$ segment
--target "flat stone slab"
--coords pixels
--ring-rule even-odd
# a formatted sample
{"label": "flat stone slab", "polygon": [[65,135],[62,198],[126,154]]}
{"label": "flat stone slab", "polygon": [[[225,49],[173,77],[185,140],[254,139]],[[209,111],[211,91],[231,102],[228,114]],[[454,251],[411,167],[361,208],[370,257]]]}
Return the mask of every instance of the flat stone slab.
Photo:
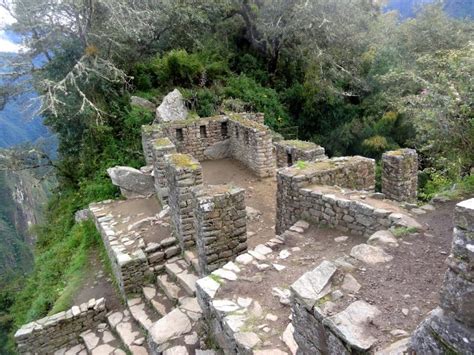
{"label": "flat stone slab", "polygon": [[323,261],[320,265],[313,270],[306,273],[291,285],[291,289],[299,298],[303,300],[308,307],[312,308],[317,300],[325,296],[330,290],[329,284],[332,277],[337,270],[337,267],[331,262],[327,261]]}
{"label": "flat stone slab", "polygon": [[375,343],[377,339],[370,335],[369,326],[371,321],[382,313],[376,307],[369,304],[364,301],[359,300],[352,303],[343,311],[331,317],[324,319],[323,323],[331,328],[332,331],[342,338],[352,347],[358,350],[368,350]]}
{"label": "flat stone slab", "polygon": [[150,327],[149,332],[150,342],[159,345],[163,344],[168,341],[187,333],[191,331],[192,325],[190,320],[180,309],[176,308],[165,316],[156,322]]}
{"label": "flat stone slab", "polygon": [[389,262],[394,258],[385,252],[382,248],[376,246],[372,246],[367,244],[360,244],[353,247],[350,253],[350,256],[365,263],[373,265],[373,264]]}

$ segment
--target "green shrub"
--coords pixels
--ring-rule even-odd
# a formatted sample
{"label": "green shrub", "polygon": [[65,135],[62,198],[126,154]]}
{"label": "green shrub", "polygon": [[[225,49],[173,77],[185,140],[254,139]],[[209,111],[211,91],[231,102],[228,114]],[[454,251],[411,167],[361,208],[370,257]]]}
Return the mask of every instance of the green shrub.
{"label": "green shrub", "polygon": [[280,101],[277,92],[273,89],[264,87],[257,83],[254,79],[250,78],[245,75],[238,76],[229,78],[227,85],[224,89],[224,96],[239,99],[247,103],[256,111],[265,113],[265,123],[274,129],[278,131],[278,128],[287,125],[289,121],[289,117],[287,112],[283,105]]}

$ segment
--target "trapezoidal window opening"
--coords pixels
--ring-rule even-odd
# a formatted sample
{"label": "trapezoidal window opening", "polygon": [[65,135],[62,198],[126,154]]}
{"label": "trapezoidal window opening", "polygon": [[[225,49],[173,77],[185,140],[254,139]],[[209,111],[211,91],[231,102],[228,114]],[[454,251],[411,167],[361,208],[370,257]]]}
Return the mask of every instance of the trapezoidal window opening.
{"label": "trapezoidal window opening", "polygon": [[221,125],[221,135],[223,138],[227,138],[228,136],[228,127],[227,122],[222,122]]}
{"label": "trapezoidal window opening", "polygon": [[207,130],[205,125],[201,125],[200,128],[200,137],[203,138],[207,138]]}
{"label": "trapezoidal window opening", "polygon": [[245,144],[250,144],[249,133],[250,132],[246,131],[244,133],[244,140]]}
{"label": "trapezoidal window opening", "polygon": [[176,139],[181,142],[182,141],[184,140],[183,129],[181,128],[177,128],[176,131]]}
{"label": "trapezoidal window opening", "polygon": [[235,132],[235,136],[238,140],[239,136],[239,129],[237,126]]}
{"label": "trapezoidal window opening", "polygon": [[293,157],[291,153],[287,153],[287,164],[288,166],[292,166],[293,164]]}

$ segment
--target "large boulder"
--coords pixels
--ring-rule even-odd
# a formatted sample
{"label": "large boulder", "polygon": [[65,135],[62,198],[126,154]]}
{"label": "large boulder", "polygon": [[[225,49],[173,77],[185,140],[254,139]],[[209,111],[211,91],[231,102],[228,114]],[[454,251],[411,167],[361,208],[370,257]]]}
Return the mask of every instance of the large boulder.
{"label": "large boulder", "polygon": [[154,179],[152,175],[146,172],[129,167],[123,166],[117,166],[106,170],[111,179],[113,184],[119,187],[123,196],[128,198],[149,196],[154,194]]}
{"label": "large boulder", "polygon": [[185,105],[183,97],[179,90],[175,89],[164,97],[163,101],[160,105],[156,110],[156,114],[155,123],[175,121],[182,120],[186,119],[188,115],[188,111]]}
{"label": "large boulder", "polygon": [[212,145],[205,149],[204,154],[208,159],[214,160],[219,159],[223,159],[228,157],[231,155],[230,148],[230,139],[226,139],[226,140],[216,143]]}
{"label": "large boulder", "polygon": [[137,96],[132,96],[130,100],[130,102],[132,106],[136,106],[152,112],[155,111],[156,107],[156,105],[148,100]]}

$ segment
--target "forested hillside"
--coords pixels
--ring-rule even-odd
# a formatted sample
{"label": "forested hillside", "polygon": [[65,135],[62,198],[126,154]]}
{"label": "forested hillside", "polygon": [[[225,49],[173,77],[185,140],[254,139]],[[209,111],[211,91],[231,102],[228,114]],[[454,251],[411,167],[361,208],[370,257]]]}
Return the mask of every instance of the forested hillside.
{"label": "forested hillside", "polygon": [[60,187],[49,202],[45,223],[38,229],[35,269],[19,294],[3,294],[4,305],[13,319],[13,329],[21,324],[49,313],[67,308],[83,274],[88,254],[97,246],[96,236],[88,224],[74,224],[74,212],[91,202],[119,196],[108,178],[105,170],[113,165],[143,166],[139,127],[153,120],[153,114],[130,107],[130,95],[137,95],[159,103],[165,94],[177,86],[183,92],[187,105],[194,115],[207,116],[230,110],[264,111],[267,125],[283,135],[311,141],[322,145],[330,156],[359,154],[378,159],[384,151],[400,147],[415,147],[421,156],[419,196],[426,201],[439,192],[462,193],[473,190],[474,135],[473,92],[474,22],[447,16],[442,6],[428,5],[415,18],[401,21],[394,12],[386,13],[371,1],[362,0],[268,1],[178,1],[156,0],[135,2],[124,0],[69,1],[23,0],[14,3],[11,9],[19,21],[12,27],[24,36],[31,57],[41,54],[47,59],[45,65],[33,72],[34,86],[42,96],[45,122],[59,138],[59,158],[55,165]]}

